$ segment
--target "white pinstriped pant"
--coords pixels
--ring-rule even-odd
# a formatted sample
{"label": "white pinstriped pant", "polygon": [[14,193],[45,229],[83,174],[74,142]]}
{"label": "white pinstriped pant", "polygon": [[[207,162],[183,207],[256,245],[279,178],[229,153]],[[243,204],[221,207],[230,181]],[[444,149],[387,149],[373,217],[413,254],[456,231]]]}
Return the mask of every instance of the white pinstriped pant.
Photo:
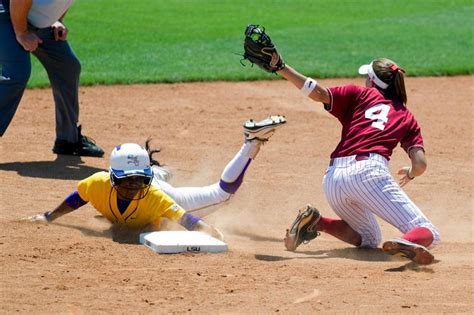
{"label": "white pinstriped pant", "polygon": [[410,199],[394,180],[388,169],[388,161],[380,155],[371,153],[368,159],[357,161],[353,155],[334,159],[323,180],[324,190],[328,201],[335,213],[361,235],[362,241],[360,246],[376,248],[380,243],[382,238],[380,228],[374,215],[378,216],[395,227],[404,234],[416,227],[426,227],[433,233],[435,243],[440,239],[438,231],[422,212]]}

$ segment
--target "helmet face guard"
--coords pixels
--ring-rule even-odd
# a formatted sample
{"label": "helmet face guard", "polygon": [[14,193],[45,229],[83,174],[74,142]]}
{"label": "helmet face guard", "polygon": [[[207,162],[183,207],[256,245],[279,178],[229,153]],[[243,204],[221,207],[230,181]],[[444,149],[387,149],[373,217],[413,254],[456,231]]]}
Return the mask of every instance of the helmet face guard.
{"label": "helmet face guard", "polygon": [[[112,186],[117,192],[119,196],[123,199],[132,200],[139,200],[144,198],[148,193],[152,182],[153,176],[150,177],[146,176],[129,176],[120,178],[116,177],[111,171],[110,175],[110,179]],[[124,188],[122,185],[128,181],[133,180],[131,179],[139,177],[138,181],[142,183],[141,187],[134,189]],[[132,198],[123,191],[137,191]],[[141,192],[137,195],[137,194],[138,192]]]}
{"label": "helmet face guard", "polygon": [[146,176],[132,175],[120,178],[113,174],[115,173],[111,172],[110,171],[110,176],[112,185],[115,186],[119,186],[121,185],[129,179],[134,177],[138,177],[143,183],[144,187],[149,186],[150,186],[153,178],[153,174],[152,176]]}

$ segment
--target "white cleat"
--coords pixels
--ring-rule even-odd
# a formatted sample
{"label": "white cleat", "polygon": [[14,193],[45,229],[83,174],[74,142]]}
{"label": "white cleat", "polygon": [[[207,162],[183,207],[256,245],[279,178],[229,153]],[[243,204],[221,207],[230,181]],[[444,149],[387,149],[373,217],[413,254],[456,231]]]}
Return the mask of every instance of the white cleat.
{"label": "white cleat", "polygon": [[260,121],[255,121],[252,119],[247,120],[243,125],[244,131],[245,140],[248,141],[255,140],[259,140],[265,143],[272,136],[276,129],[282,126],[286,123],[286,117],[279,115],[274,115],[266,118]]}

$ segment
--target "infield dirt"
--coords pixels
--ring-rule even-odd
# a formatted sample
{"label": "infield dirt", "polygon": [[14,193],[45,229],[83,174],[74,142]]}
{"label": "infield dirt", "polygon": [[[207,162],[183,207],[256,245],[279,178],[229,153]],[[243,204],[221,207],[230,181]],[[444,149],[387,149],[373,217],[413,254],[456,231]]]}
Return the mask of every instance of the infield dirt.
{"label": "infield dirt", "polygon": [[[428,172],[405,187],[407,193],[441,231],[442,242],[432,250],[437,263],[423,267],[416,266],[401,258],[390,257],[378,250],[358,250],[325,234],[292,253],[284,250],[282,239],[300,207],[309,202],[319,208],[324,216],[334,216],[325,199],[321,184],[330,154],[338,142],[340,131],[339,122],[323,110],[322,105],[305,98],[289,83],[284,81],[230,82],[84,87],[80,89],[81,118],[83,133],[95,139],[105,149],[107,157],[101,159],[91,158],[58,157],[51,152],[54,136],[54,108],[50,89],[26,91],[17,113],[9,129],[0,141],[0,242],[1,284],[0,313],[267,313],[466,313],[474,313],[473,290],[473,92],[474,86],[472,77],[407,78],[409,106],[422,126],[428,161]],[[177,186],[198,186],[216,182],[226,164],[240,148],[243,139],[241,125],[248,118],[260,119],[270,114],[281,114],[287,116],[288,124],[276,133],[250,166],[241,189],[231,200],[206,219],[225,233],[230,250],[227,254],[158,255],[143,246],[113,242],[107,223],[97,217],[97,211],[87,205],[47,226],[29,223],[18,223],[17,219],[52,209],[75,189],[77,181],[99,170],[107,169],[109,153],[116,144],[127,142],[143,143],[151,135],[162,150],[157,157],[171,168],[174,174],[171,183]],[[393,173],[410,162],[403,150],[398,147],[390,163]],[[363,79],[318,80],[324,86],[352,83],[363,84]],[[381,221],[384,240],[401,235],[392,227]]]}

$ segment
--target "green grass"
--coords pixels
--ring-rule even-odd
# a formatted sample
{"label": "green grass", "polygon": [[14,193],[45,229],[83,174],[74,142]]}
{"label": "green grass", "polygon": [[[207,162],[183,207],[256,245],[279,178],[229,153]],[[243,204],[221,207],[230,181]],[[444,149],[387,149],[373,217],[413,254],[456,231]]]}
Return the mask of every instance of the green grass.
{"label": "green grass", "polygon": [[[278,79],[275,75],[268,74],[256,68],[242,67],[240,63],[245,25],[252,23],[264,25],[287,63],[308,75],[319,77],[345,77],[354,76],[359,65],[378,57],[387,57],[394,60],[407,69],[410,76],[422,76],[472,74],[474,69],[473,30],[474,2],[470,0],[463,1],[419,0],[415,1],[363,0],[263,0],[257,1],[227,0],[142,0],[133,2],[122,0],[77,0],[64,20],[70,29],[69,41],[82,63],[81,85],[100,84],[227,80]],[[49,84],[45,72],[36,60],[32,57],[34,67],[29,86],[43,86]]]}

